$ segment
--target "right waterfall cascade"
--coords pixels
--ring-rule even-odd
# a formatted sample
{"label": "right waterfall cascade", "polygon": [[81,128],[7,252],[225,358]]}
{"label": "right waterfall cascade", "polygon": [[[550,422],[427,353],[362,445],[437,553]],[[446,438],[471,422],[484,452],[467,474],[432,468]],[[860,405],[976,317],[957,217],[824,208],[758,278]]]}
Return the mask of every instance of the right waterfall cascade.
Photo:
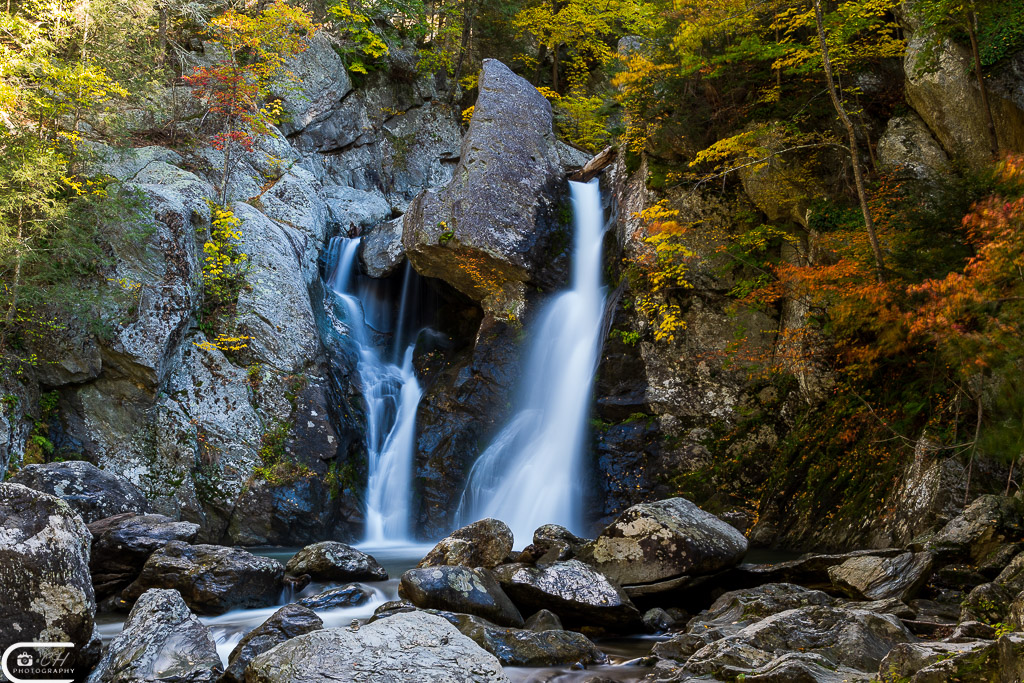
{"label": "right waterfall cascade", "polygon": [[548,303],[531,331],[531,342],[518,402],[512,416],[472,466],[455,518],[459,525],[490,517],[502,520],[512,529],[518,547],[530,543],[535,529],[543,524],[558,524],[582,534],[582,513],[585,475],[584,460],[593,380],[597,365],[606,293],[601,281],[602,248],[605,226],[598,180],[587,183],[570,182],[575,224],[571,286]]}

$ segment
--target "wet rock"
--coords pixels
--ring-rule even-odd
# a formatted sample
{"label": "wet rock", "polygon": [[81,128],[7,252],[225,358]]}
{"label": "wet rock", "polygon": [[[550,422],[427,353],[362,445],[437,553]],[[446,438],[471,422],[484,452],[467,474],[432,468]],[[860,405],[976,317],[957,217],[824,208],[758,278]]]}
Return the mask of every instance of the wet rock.
{"label": "wet rock", "polygon": [[441,617],[421,612],[399,614],[367,624],[355,632],[342,628],[320,630],[293,638],[256,658],[246,671],[246,683],[322,683],[326,671],[337,680],[354,681],[363,678],[379,683],[406,683],[414,671],[416,680],[458,683],[505,683],[507,679],[499,661]]}
{"label": "wet rock", "polygon": [[1013,626],[1015,630],[1024,631],[1024,590],[1013,599],[1010,605],[1008,612],[1008,622]]}
{"label": "wet rock", "polygon": [[577,560],[572,560],[536,567],[521,564],[503,565],[495,569],[495,575],[503,588],[516,604],[527,610],[549,609],[568,625],[585,625],[619,629],[637,628],[641,622],[641,614],[619,586],[591,567]]}
{"label": "wet rock", "polygon": [[714,642],[697,651],[686,661],[686,670],[696,674],[711,674],[733,678],[741,674],[748,675],[771,664],[788,653],[801,653],[821,656],[832,666],[843,666],[866,672],[876,671],[881,661],[894,646],[914,640],[913,636],[896,617],[858,610],[821,606],[810,606],[774,614],[748,626],[736,633]]}
{"label": "wet rock", "polygon": [[714,640],[710,634],[680,633],[673,636],[669,639],[655,644],[652,650],[653,655],[661,659],[684,662],[693,654]]}
{"label": "wet rock", "polygon": [[996,629],[990,625],[977,621],[964,621],[955,628],[951,636],[945,639],[946,642],[957,643],[968,642],[978,640],[995,640],[996,636]]}
{"label": "wet rock", "polygon": [[328,589],[314,596],[307,597],[299,600],[298,604],[313,610],[324,610],[345,607],[353,607],[366,603],[372,596],[372,592],[357,584],[350,584],[345,586]]}
{"label": "wet rock", "polygon": [[546,609],[541,609],[525,620],[525,628],[534,631],[563,630],[563,626],[560,620],[556,614]]}
{"label": "wet rock", "polygon": [[149,511],[149,505],[141,491],[126,480],[85,461],[69,461],[35,465],[27,465],[11,478],[10,482],[21,484],[33,489],[54,495],[64,500],[89,523],[124,512],[144,513]]}
{"label": "wet rock", "polygon": [[697,615],[687,627],[687,632],[705,639],[716,639],[731,635],[754,623],[772,615],[789,610],[811,606],[834,606],[837,600],[821,591],[809,589],[793,584],[764,584],[755,588],[724,593],[706,610]]}
{"label": "wet rock", "polygon": [[506,560],[513,548],[513,535],[508,526],[499,520],[489,518],[474,522],[455,531],[436,545],[419,563],[418,567],[430,567],[448,565],[493,568]]}
{"label": "wet rock", "polygon": [[88,679],[89,683],[135,683],[143,681],[165,681],[169,683],[204,683],[216,681],[222,671],[222,665],[210,632],[189,609],[177,591],[154,589],[143,594],[131,611],[122,632],[115,637],[95,670]]}
{"label": "wet rock", "polygon": [[112,595],[132,582],[140,573],[146,561],[153,552],[172,541],[194,542],[200,526],[190,522],[179,522],[163,515],[124,513],[99,520],[88,525],[92,538],[90,568],[98,600]]}
{"label": "wet rock", "polygon": [[387,571],[371,556],[343,543],[327,541],[306,546],[288,561],[285,571],[290,575],[309,574],[314,580],[347,582],[352,581],[379,581],[388,579]]}
{"label": "wet rock", "polygon": [[590,540],[578,537],[561,525],[550,524],[542,526],[535,530],[533,537],[533,543],[525,548],[519,561],[543,564],[572,559]]}
{"label": "wet rock", "polygon": [[[537,280],[548,260],[544,253],[556,225],[551,198],[558,196],[564,182],[553,135],[551,106],[533,86],[496,60],[488,59],[483,61],[478,97],[451,184],[440,190],[427,190],[415,198],[405,216],[403,243],[410,261],[420,274],[441,278],[494,313],[504,305],[522,306],[523,283]],[[473,263],[482,277],[472,278],[460,264]]]}
{"label": "wet rock", "polygon": [[439,566],[435,567],[411,569],[403,574],[399,589],[399,595],[419,607],[437,609],[476,615],[500,624],[521,627],[524,623],[520,612],[498,584],[489,570],[457,566]]}
{"label": "wet rock", "polygon": [[3,616],[0,620],[0,645],[6,650],[8,646],[24,641],[71,642],[75,645],[69,663],[80,677],[94,661],[98,653],[98,642],[92,643],[96,606],[89,570],[89,549],[91,537],[80,516],[62,499],[13,483],[0,483],[0,600]]}
{"label": "wet rock", "polygon": [[998,639],[997,644],[999,655],[1000,677],[1001,682],[1010,681],[1024,681],[1024,633],[1006,633]]}
{"label": "wet rock", "polygon": [[360,246],[360,253],[365,273],[374,278],[384,278],[394,273],[405,258],[404,249],[402,243],[403,219],[399,218],[393,220],[381,222],[365,233]]}
{"label": "wet rock", "polygon": [[747,551],[747,539],[732,527],[683,498],[674,498],[651,503],[635,505],[624,512],[598,536],[594,542],[581,552],[581,557],[604,574],[622,585],[652,583],[687,575],[710,574],[733,566],[739,562]]}
{"label": "wet rock", "polygon": [[917,612],[905,603],[895,598],[888,598],[880,600],[863,602],[857,602],[845,603],[849,607],[882,614],[891,614],[903,620],[915,619],[917,616]]}
{"label": "wet rock", "polygon": [[172,541],[152,554],[145,564],[141,574],[121,595],[130,603],[151,588],[169,588],[178,590],[190,609],[200,614],[221,614],[231,609],[268,606],[276,602],[280,594],[284,570],[280,563],[270,558],[256,556],[242,549],[208,545],[191,545],[178,541]]}
{"label": "wet rock", "polygon": [[897,645],[882,661],[878,670],[879,680],[883,683],[901,683],[906,680],[915,683],[941,683],[947,681],[999,681],[998,677],[985,676],[993,673],[998,674],[998,648],[994,642],[975,642],[968,643],[909,643]]}
{"label": "wet rock", "polygon": [[951,520],[937,533],[927,545],[942,561],[962,560],[977,564],[1004,543],[1014,541],[1024,536],[1024,501],[1011,497],[992,495],[983,495],[974,500],[959,516]]}
{"label": "wet rock", "polygon": [[230,653],[227,667],[221,679],[221,683],[242,683],[246,667],[259,655],[290,639],[323,628],[323,622],[310,608],[297,604],[289,604],[276,611],[270,618],[244,636]]}
{"label": "wet rock", "polygon": [[755,669],[743,679],[752,683],[850,683],[863,681],[865,683],[873,679],[872,675],[844,666],[836,666],[827,658],[817,654],[787,653],[765,665]]}
{"label": "wet rock", "polygon": [[550,630],[540,631],[493,627],[475,624],[460,629],[462,633],[499,659],[503,666],[534,667],[585,665],[606,660],[605,655],[584,634],[562,630]]}
{"label": "wet rock", "polygon": [[931,573],[934,557],[928,552],[912,553],[908,552],[894,557],[879,557],[867,555],[849,559],[842,564],[829,569],[829,575],[835,587],[857,599],[876,600],[895,598],[902,600],[910,599],[927,581]]}
{"label": "wet rock", "polygon": [[666,610],[659,608],[653,608],[644,613],[642,620],[644,625],[649,632],[654,633],[658,633],[667,631],[676,625],[676,621]]}

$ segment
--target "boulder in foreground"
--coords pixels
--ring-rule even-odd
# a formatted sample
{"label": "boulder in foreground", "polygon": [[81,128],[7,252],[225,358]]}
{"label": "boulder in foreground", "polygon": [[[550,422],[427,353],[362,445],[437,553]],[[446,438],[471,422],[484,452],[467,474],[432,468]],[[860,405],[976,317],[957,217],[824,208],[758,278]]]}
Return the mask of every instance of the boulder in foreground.
{"label": "boulder in foreground", "polygon": [[419,563],[418,567],[428,567],[450,565],[493,568],[506,560],[513,548],[513,534],[507,525],[499,520],[488,518],[471,523],[457,530],[439,542]]}
{"label": "boulder in foreground", "polygon": [[407,612],[369,623],[355,631],[345,628],[319,630],[291,639],[256,658],[246,671],[246,683],[321,683],[326,680],[384,683],[421,683],[443,681],[447,683],[504,683],[508,681],[499,661],[441,617],[421,612]]}

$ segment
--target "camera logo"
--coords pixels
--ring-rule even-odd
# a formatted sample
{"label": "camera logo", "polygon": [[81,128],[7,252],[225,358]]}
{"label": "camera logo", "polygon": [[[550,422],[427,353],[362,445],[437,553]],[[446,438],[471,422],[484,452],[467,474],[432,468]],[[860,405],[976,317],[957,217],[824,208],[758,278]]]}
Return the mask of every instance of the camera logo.
{"label": "camera logo", "polygon": [[[0,658],[0,669],[11,683],[74,683],[74,669],[69,660],[71,653],[68,649],[75,646],[71,642],[19,642],[8,647]],[[71,676],[71,678],[62,678],[58,676]]]}

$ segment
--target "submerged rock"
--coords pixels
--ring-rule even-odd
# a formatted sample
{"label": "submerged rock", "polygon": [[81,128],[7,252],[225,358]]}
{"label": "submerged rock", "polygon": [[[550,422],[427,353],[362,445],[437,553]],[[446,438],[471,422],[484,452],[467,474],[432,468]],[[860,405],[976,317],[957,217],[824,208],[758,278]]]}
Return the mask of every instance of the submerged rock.
{"label": "submerged rock", "polygon": [[51,494],[64,500],[89,523],[125,512],[144,513],[149,511],[149,505],[141,491],[128,481],[84,461],[69,461],[35,465],[27,465],[11,478],[10,482],[21,484],[35,490]]}
{"label": "submerged rock", "polygon": [[522,608],[530,610],[549,609],[570,625],[583,625],[625,630],[640,628],[641,614],[619,586],[591,567],[577,560],[571,560],[537,567],[521,564],[502,565],[495,570],[495,576],[508,595]]}
{"label": "submerged rock", "polygon": [[513,548],[513,535],[508,526],[499,520],[489,518],[474,522],[459,529],[440,541],[419,563],[418,568],[449,565],[492,568],[506,560]]}
{"label": "submerged rock", "polygon": [[89,550],[91,537],[80,516],[60,498],[13,483],[0,483],[0,613],[0,646],[5,650],[14,643],[28,641],[71,642],[75,644],[68,663],[80,677],[99,655],[99,642],[92,642],[95,619],[96,605],[89,570]]}
{"label": "submerged rock", "polygon": [[299,600],[298,604],[310,609],[319,610],[358,606],[368,601],[372,595],[370,591],[357,584],[350,584],[345,586],[328,589],[314,596],[307,597]]}
{"label": "submerged rock", "polygon": [[92,536],[92,552],[90,567],[98,599],[115,593],[129,584],[138,576],[150,555],[156,550],[173,541],[194,542],[200,525],[189,522],[179,522],[163,515],[124,513],[90,523],[88,528]]}
{"label": "submerged rock", "polygon": [[603,531],[593,543],[581,551],[580,557],[610,578],[622,585],[655,583],[683,576],[710,574],[736,565],[747,552],[747,539],[734,528],[683,498],[673,498],[652,503],[639,504],[628,509]]}
{"label": "submerged rock", "polygon": [[94,672],[89,676],[88,683],[136,683],[144,681],[164,681],[168,683],[213,683],[222,673],[222,664],[210,632],[188,608],[178,592],[174,590],[154,589],[143,594],[131,611],[122,632],[116,636]]}
{"label": "submerged rock", "polygon": [[523,619],[519,611],[495,580],[494,576],[486,569],[476,569],[458,566],[441,566],[437,567],[412,569],[403,574],[399,589],[399,595],[419,607],[437,609],[476,615],[499,624],[519,627],[523,626]]}
{"label": "submerged rock", "polygon": [[400,613],[363,626],[357,631],[341,628],[320,630],[293,638],[256,658],[246,671],[246,683],[321,683],[329,673],[334,681],[372,681],[376,683],[408,683],[412,681],[444,681],[448,683],[504,683],[508,681],[497,658],[484,650],[441,617],[421,612]]}
{"label": "submerged rock", "polygon": [[829,568],[829,575],[836,587],[857,599],[876,600],[891,598],[906,600],[912,598],[928,579],[931,573],[934,558],[930,552],[912,553],[908,552],[894,557],[882,557],[867,555],[851,558],[840,565]]}
{"label": "submerged rock", "polygon": [[280,563],[273,559],[254,555],[242,549],[210,545],[191,545],[178,541],[173,541],[151,555],[138,578],[121,595],[129,603],[151,588],[172,588],[177,590],[191,609],[200,614],[220,614],[235,608],[263,607],[274,604],[280,595],[284,570]]}
{"label": "submerged rock", "polygon": [[228,665],[221,680],[222,683],[242,683],[246,667],[259,655],[290,639],[323,628],[323,622],[311,609],[300,604],[289,604],[278,610],[262,624],[251,631],[242,638],[229,655]]}
{"label": "submerged rock", "polygon": [[314,580],[347,582],[352,581],[382,581],[388,578],[386,570],[378,564],[375,558],[341,542],[328,541],[306,546],[289,560],[286,566],[286,572],[290,575],[309,574]]}

